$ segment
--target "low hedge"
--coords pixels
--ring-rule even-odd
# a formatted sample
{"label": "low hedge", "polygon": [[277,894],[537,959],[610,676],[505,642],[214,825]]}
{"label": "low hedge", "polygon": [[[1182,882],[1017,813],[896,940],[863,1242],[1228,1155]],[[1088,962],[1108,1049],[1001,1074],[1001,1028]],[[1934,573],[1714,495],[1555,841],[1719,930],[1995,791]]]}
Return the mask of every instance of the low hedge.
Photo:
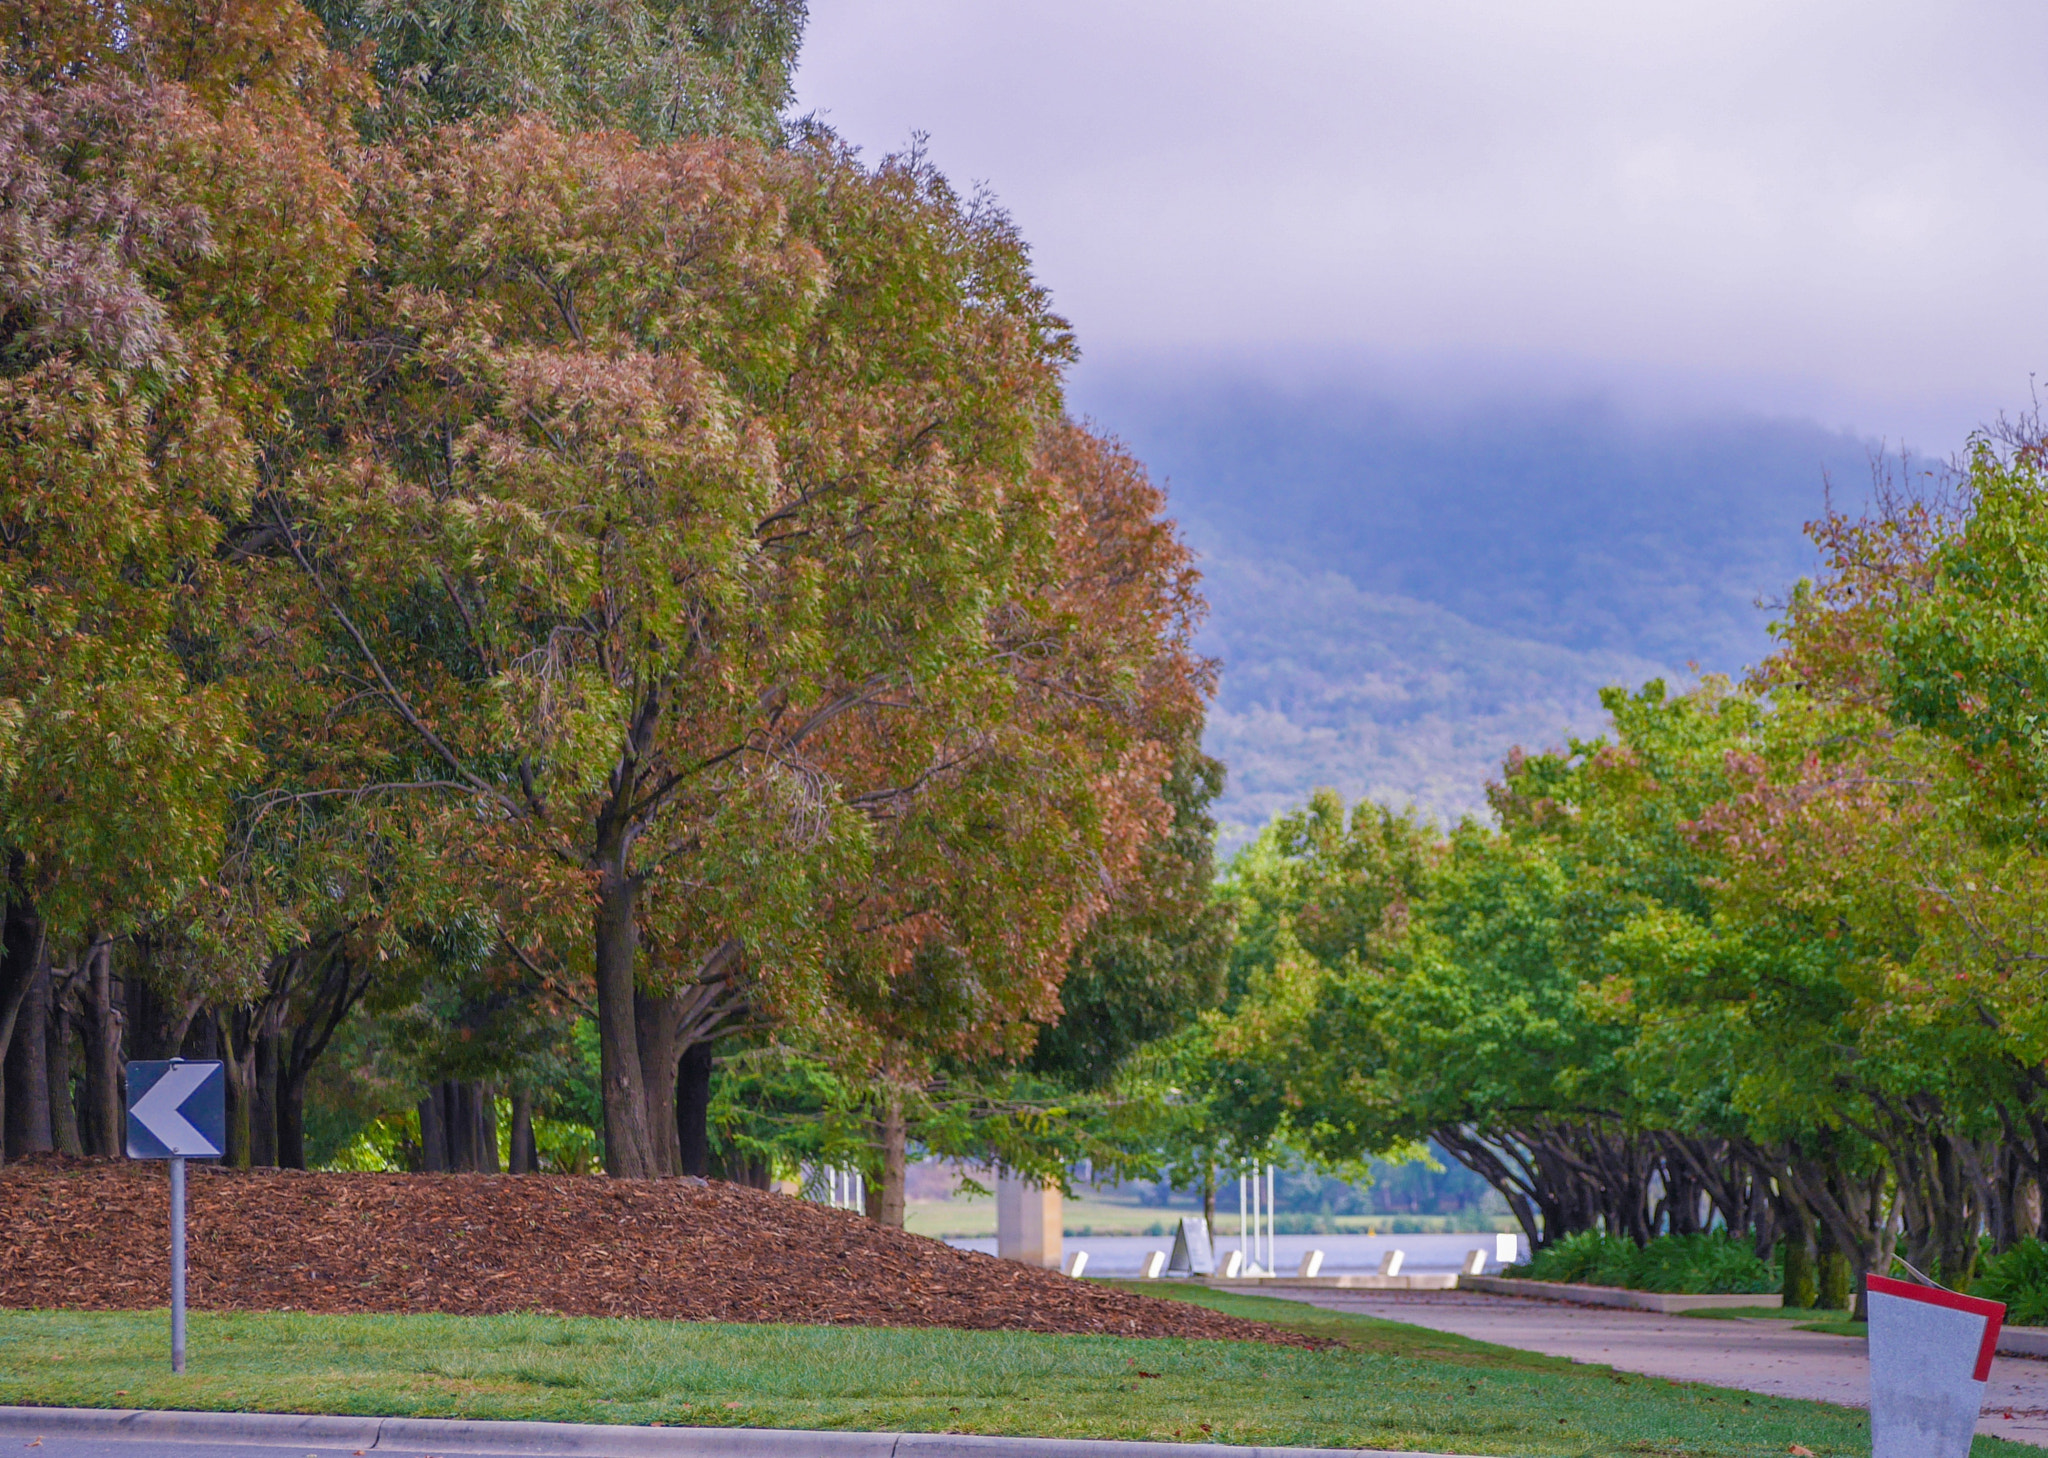
{"label": "low hedge", "polygon": [[2005,1319],[2009,1325],[2036,1326],[2048,1325],[2048,1245],[2037,1239],[2030,1238],[2019,1242],[2003,1253],[1984,1257],[1971,1290],[1974,1295],[2005,1303],[2008,1308]]}
{"label": "low hedge", "polygon": [[1719,1232],[1659,1236],[1642,1247],[1629,1240],[1588,1231],[1559,1239],[1535,1252],[1529,1263],[1511,1268],[1508,1274],[1538,1280],[1617,1287],[1652,1292],[1687,1294],[1758,1294],[1779,1292],[1783,1277],[1776,1259],[1759,1259],[1750,1245]]}

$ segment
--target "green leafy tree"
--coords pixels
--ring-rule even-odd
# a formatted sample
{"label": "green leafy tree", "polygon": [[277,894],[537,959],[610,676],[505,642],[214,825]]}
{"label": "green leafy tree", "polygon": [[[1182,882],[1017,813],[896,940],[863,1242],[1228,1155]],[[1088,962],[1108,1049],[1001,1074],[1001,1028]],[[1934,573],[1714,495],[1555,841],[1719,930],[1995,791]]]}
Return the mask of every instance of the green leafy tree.
{"label": "green leafy tree", "polygon": [[[80,994],[88,1010],[86,1129],[96,1153],[117,1149],[120,1030],[112,1000],[114,939],[149,934],[168,922],[199,928],[214,982],[231,987],[259,934],[218,913],[234,791],[257,769],[252,730],[240,685],[221,671],[219,647],[233,632],[232,528],[250,508],[285,391],[323,337],[360,246],[329,147],[331,119],[361,88],[324,49],[309,17],[290,7],[232,4],[200,14],[185,4],[140,4],[121,11],[58,2],[18,16],[0,34],[0,136],[8,226],[0,246],[0,454],[0,845],[7,860],[8,952],[0,971],[0,1045],[33,987],[52,1020]],[[10,1145],[41,1146],[67,1125],[69,1088],[53,1080],[36,1129],[8,1120]]]}
{"label": "green leafy tree", "polygon": [[622,129],[652,144],[707,134],[779,141],[806,16],[805,0],[626,0],[618,4],[586,5],[560,0],[520,0],[513,4],[483,4],[470,0],[316,0],[314,7],[340,51],[367,44],[381,95],[363,114],[366,130],[377,136],[457,121],[536,114],[566,131]]}

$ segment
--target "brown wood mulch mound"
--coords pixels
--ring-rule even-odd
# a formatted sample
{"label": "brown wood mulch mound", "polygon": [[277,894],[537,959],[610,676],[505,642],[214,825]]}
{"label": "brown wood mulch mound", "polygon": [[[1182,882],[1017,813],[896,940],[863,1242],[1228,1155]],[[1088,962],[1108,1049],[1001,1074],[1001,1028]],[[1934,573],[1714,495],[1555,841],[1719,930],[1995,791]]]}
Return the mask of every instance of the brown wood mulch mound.
{"label": "brown wood mulch mound", "polygon": [[[936,1327],[1253,1341],[1308,1347],[1326,1343],[1189,1304],[1116,1291],[873,1224],[859,1215],[727,1183],[534,1176],[240,1172],[193,1164],[188,1181],[189,1300],[196,1310],[489,1314],[519,1312],[710,1321]],[[149,1309],[168,1304],[168,1181],[164,1164],[35,1156],[0,1169],[0,1308]]]}

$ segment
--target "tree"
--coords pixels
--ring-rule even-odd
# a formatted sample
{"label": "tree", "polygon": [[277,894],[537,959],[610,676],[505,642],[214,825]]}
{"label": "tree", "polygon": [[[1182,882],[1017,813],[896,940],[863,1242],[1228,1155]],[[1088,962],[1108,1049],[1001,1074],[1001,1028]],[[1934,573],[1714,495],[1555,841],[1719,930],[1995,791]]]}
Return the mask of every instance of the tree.
{"label": "tree", "polygon": [[1032,1071],[1084,1090],[1112,1083],[1138,1047],[1173,1036],[1194,1023],[1200,1013],[1222,1003],[1235,928],[1233,904],[1212,894],[1215,825],[1206,808],[1222,791],[1223,765],[1190,747],[1180,752],[1163,792],[1174,813],[1172,827],[1145,847],[1138,879],[1116,899],[1076,949],[1060,989],[1061,1009],[1058,1020],[1040,1031],[1027,1065]]}
{"label": "tree", "polygon": [[913,756],[889,777],[919,786],[916,796],[874,802],[875,856],[833,894],[850,934],[836,939],[830,991],[849,1031],[845,1052],[878,1091],[874,1215],[900,1225],[902,1177],[909,1123],[904,1101],[943,1074],[951,1078],[1020,1060],[1060,1010],[1059,996],[1080,939],[1117,898],[1135,905],[1157,893],[1141,881],[1142,854],[1166,832],[1173,811],[1163,794],[1176,750],[1192,746],[1213,672],[1190,648],[1199,608],[1190,554],[1162,512],[1163,498],[1128,454],[1068,423],[1050,423],[1037,444],[1033,482],[1046,509],[1035,525],[1040,539],[1007,600],[990,604],[986,678],[977,697],[939,700],[923,694],[850,716],[832,746],[866,760],[880,747]]}
{"label": "tree", "polygon": [[[0,1046],[8,1045],[26,999],[62,1022],[67,990],[50,988],[52,958],[88,984],[89,1131],[99,1152],[115,1152],[120,1039],[112,1001],[111,939],[191,908],[218,867],[234,788],[253,762],[239,689],[213,672],[225,592],[224,532],[256,490],[259,452],[287,381],[320,338],[360,242],[337,202],[345,193],[326,149],[326,121],[356,91],[300,12],[246,4],[216,8],[205,23],[184,4],[143,4],[123,10],[57,3],[6,29],[0,113],[7,227],[0,241],[0,307],[6,315],[0,379],[0,705],[0,843],[8,860],[8,954],[0,968]],[[42,1144],[55,1129],[14,1128],[15,1147]]]}
{"label": "tree", "polygon": [[398,4],[351,0],[315,0],[336,49],[346,53],[367,42],[380,92],[377,104],[362,112],[366,131],[381,136],[458,121],[536,115],[569,132],[618,129],[653,144],[707,134],[778,141],[806,16],[805,0],[634,0],[599,6],[532,0],[509,6],[480,5],[471,0],[411,0]]}
{"label": "tree", "polygon": [[616,133],[570,137],[527,120],[493,132],[451,130],[391,144],[365,163],[365,217],[377,249],[321,373],[316,411],[339,450],[309,450],[267,502],[277,526],[276,564],[313,588],[291,641],[297,669],[327,686],[336,770],[355,777],[333,791],[430,795],[445,807],[444,827],[502,888],[503,954],[570,981],[592,979],[603,1047],[607,1169],[626,1177],[674,1171],[674,1125],[653,1119],[676,1069],[643,1067],[634,995],[682,996],[731,939],[747,946],[748,999],[766,1015],[798,1015],[816,995],[818,879],[868,853],[867,806],[910,799],[935,766],[890,744],[868,761],[877,778],[848,784],[826,749],[859,715],[910,694],[945,727],[1001,697],[989,626],[1023,548],[1042,534],[1029,454],[1066,346],[999,214],[962,208],[922,162],[891,163],[871,174],[827,147],[779,157],[733,143],[678,143],[651,151]]}

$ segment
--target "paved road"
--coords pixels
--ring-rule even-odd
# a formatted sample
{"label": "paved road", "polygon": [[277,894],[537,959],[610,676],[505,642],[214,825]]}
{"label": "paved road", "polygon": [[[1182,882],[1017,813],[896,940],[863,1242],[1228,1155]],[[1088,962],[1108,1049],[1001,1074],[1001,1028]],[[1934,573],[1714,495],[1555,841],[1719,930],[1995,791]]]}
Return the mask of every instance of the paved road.
{"label": "paved road", "polygon": [[[1327,1290],[1276,1290],[1271,1293],[1334,1310],[1363,1313],[1510,1346],[1655,1376],[1860,1407],[1868,1407],[1868,1361],[1863,1340],[1797,1331],[1792,1322],[1772,1319],[1716,1320],[1587,1307],[1470,1292],[1386,1292]],[[1999,1356],[1994,1362],[1979,1432],[2048,1447],[2048,1362]]]}
{"label": "paved road", "polygon": [[364,1458],[595,1458],[1447,1458],[1443,1455],[1336,1450],[914,1433],[783,1431],[741,1428],[653,1428],[534,1422],[464,1422],[459,1420],[296,1417],[290,1415],[155,1412],[137,1413],[0,1406],[0,1456],[21,1450],[26,1458]]}
{"label": "paved road", "polygon": [[[168,1443],[157,1440],[75,1438],[45,1435],[31,1446],[32,1439],[0,1438],[0,1451],[12,1456],[16,1449],[23,1450],[23,1458],[136,1458],[174,1455],[178,1458],[350,1458],[359,1450],[330,1448],[282,1447],[221,1442]],[[479,1454],[464,1458],[482,1458]]]}

